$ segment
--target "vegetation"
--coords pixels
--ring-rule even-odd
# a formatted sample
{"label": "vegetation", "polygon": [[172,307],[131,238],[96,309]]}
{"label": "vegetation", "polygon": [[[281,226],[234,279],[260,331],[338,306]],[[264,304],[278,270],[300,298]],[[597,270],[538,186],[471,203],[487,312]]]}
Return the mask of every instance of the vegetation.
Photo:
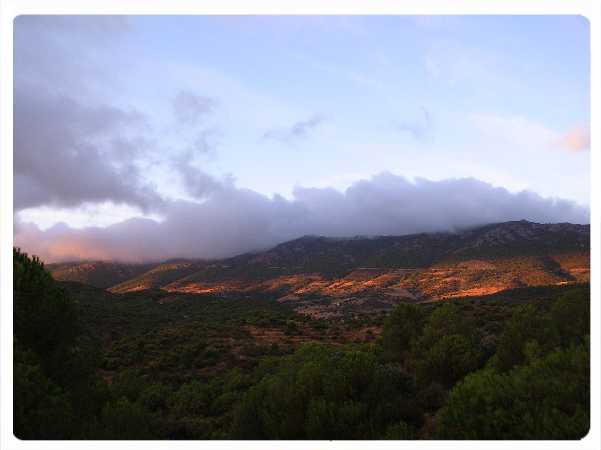
{"label": "vegetation", "polygon": [[236,299],[153,291],[117,295],[76,283],[56,283],[38,260],[14,249],[14,432],[21,439],[577,439],[586,435],[589,423],[589,285],[518,289],[487,297],[460,299],[432,304],[400,304],[390,313],[365,314],[330,321],[309,319],[274,301],[252,297]]}
{"label": "vegetation", "polygon": [[448,402],[439,414],[437,435],[444,439],[512,439],[516,437],[523,439],[579,439],[587,434],[589,426],[589,354],[587,345],[578,345],[555,350],[545,354],[538,354],[538,350],[531,347],[526,363],[506,372],[500,372],[487,368],[469,375],[451,391]]}
{"label": "vegetation", "polygon": [[73,262],[50,264],[47,268],[51,273],[54,279],[63,281],[75,281],[88,284],[100,288],[108,288],[116,284],[137,276],[153,267],[153,264],[137,264],[115,263],[99,261],[85,261],[81,262]]}
{"label": "vegetation", "polygon": [[99,349],[94,339],[83,333],[78,319],[77,306],[54,281],[37,258],[31,258],[15,249],[13,253],[14,269],[14,424],[15,435],[20,438],[37,439],[61,439],[76,438],[85,435],[88,427],[100,411],[107,392],[106,386],[96,372],[99,362]]}

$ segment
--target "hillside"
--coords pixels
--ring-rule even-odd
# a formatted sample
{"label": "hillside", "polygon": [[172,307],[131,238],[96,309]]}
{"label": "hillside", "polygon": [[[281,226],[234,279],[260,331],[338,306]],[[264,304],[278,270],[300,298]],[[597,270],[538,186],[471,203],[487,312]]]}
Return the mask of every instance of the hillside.
{"label": "hillside", "polygon": [[[490,295],[474,295],[442,302],[401,303],[392,310],[330,318],[298,313],[293,304],[258,296],[191,294],[154,289],[117,294],[78,282],[55,282],[39,262],[14,249],[15,349],[15,434],[22,439],[298,439],[342,438],[365,439],[539,439],[551,436],[560,439],[579,439],[589,428],[589,284],[515,288]],[[261,417],[280,417],[292,427],[282,434]],[[315,415],[314,405],[325,400],[332,415]],[[320,428],[298,424],[297,417],[318,418]],[[343,416],[345,429],[333,429],[329,418]],[[533,417],[514,432],[515,417]]]}
{"label": "hillside", "polygon": [[96,261],[87,261],[83,262],[72,262],[52,264],[48,264],[46,267],[55,279],[59,281],[73,281],[91,285],[100,288],[108,288],[137,276],[146,271],[153,265],[149,264],[130,264],[114,262]]}
{"label": "hillside", "polygon": [[[520,287],[570,284],[589,281],[589,226],[569,224],[542,224],[521,221],[488,225],[456,232],[374,237],[334,238],[307,236],[278,245],[266,251],[242,255],[218,261],[174,261],[153,265],[129,265],[114,263],[72,265],[61,269],[51,266],[52,275],[61,280],[79,281],[101,287],[108,287],[111,292],[122,293],[153,289],[175,292],[227,296],[259,296],[292,303],[299,312],[326,317],[352,311],[388,309],[400,301],[421,302],[465,296],[485,295]],[[110,277],[118,281],[108,285]]]}
{"label": "hillside", "polygon": [[173,261],[159,264],[144,272],[137,276],[111,287],[109,291],[117,293],[133,292],[160,288],[197,271],[202,267],[203,263],[191,261]]}
{"label": "hillside", "polygon": [[389,309],[400,301],[419,302],[448,299],[456,297],[485,295],[520,287],[570,284],[589,281],[589,227],[569,224],[544,225],[525,222],[509,222],[453,233],[420,234],[408,236],[340,239],[308,236],[279,245],[268,251],[206,265],[197,272],[161,287],[172,292],[201,293],[228,296],[239,294],[259,295],[292,304],[298,312],[324,318],[358,312]]}
{"label": "hillside", "polygon": [[[469,417],[479,418],[481,411],[459,406],[450,394],[455,383],[469,373],[489,380],[491,370],[501,371],[504,364],[524,364],[521,347],[537,338],[542,351],[548,352],[566,339],[565,349],[575,340],[580,341],[587,328],[588,285],[518,288],[491,295],[456,298],[444,303],[403,304],[391,312],[354,315],[340,320],[328,320],[297,314],[289,305],[266,299],[232,298],[227,301],[215,296],[150,290],[117,295],[78,283],[59,283],[77,302],[82,324],[101,344],[102,356],[98,372],[115,398],[123,396],[146,412],[145,420],[155,424],[148,429],[127,429],[128,436],[147,437],[158,435],[168,439],[239,438],[240,422],[236,419],[249,400],[258,402],[243,420],[253,426],[243,427],[255,439],[264,437],[255,430],[254,415],[274,405],[282,405],[281,396],[286,394],[287,404],[297,405],[299,397],[279,389],[257,397],[252,391],[272,385],[264,381],[277,370],[286,384],[296,381],[295,375],[307,373],[314,377],[305,386],[318,386],[301,397],[320,398],[330,385],[344,386],[356,379],[374,380],[375,386],[339,389],[335,392],[369,392],[357,398],[373,400],[368,414],[390,401],[386,411],[399,411],[420,439],[433,438],[443,431],[433,427],[432,416],[445,417],[445,408],[458,408]],[[582,364],[588,355],[581,355],[581,360],[561,365],[551,373],[548,367],[528,377],[521,396],[530,400],[521,403],[531,405],[530,388],[563,377],[560,391],[553,382],[544,391],[545,404],[535,399],[534,418],[546,413],[548,399],[554,399],[566,416],[574,413],[574,401],[586,406],[588,367]],[[488,388],[507,396],[502,398],[477,391],[465,393],[467,403],[476,395],[485,395],[485,401],[492,404],[486,422],[494,423],[499,408],[514,408],[514,391],[506,392],[506,383]],[[418,322],[411,321],[409,344],[402,342],[398,333],[408,314]],[[360,370],[349,376],[349,366],[338,358],[346,354],[358,361]],[[120,413],[119,418],[140,417],[140,409],[130,408]],[[289,362],[305,355],[308,350],[312,356],[287,370]],[[563,337],[543,332],[538,324],[547,324],[550,319],[556,321],[542,328],[561,332]],[[335,355],[334,363],[315,373],[329,355]],[[484,427],[482,437],[497,436],[498,431]],[[399,379],[401,362],[412,371]],[[386,423],[396,420],[380,413],[377,417]],[[572,393],[575,385],[585,392],[575,397]],[[452,432],[466,432],[462,421]],[[390,389],[407,389],[401,397]],[[289,389],[295,392],[305,392],[296,384]],[[589,416],[578,416],[585,426]],[[465,346],[446,345],[458,340]],[[416,348],[412,353],[402,353],[408,348]],[[428,351],[430,345],[442,351]],[[364,374],[375,366],[381,369]],[[487,365],[486,373],[477,371]],[[552,423],[552,429],[564,429]]]}

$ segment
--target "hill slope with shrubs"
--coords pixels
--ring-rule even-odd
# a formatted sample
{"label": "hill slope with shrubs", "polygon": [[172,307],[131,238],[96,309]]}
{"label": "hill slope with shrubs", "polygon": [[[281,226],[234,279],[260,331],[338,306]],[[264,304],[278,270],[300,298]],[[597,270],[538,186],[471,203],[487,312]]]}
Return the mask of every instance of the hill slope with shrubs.
{"label": "hill slope with shrubs", "polygon": [[38,260],[14,250],[15,353],[14,414],[15,434],[22,439],[535,439],[579,439],[587,433],[589,421],[589,285],[518,288],[493,295],[452,299],[444,303],[399,304],[394,310],[348,316],[342,319],[322,320],[298,314],[286,304],[260,297],[226,298],[152,290],[119,295],[77,283],[56,283]]}

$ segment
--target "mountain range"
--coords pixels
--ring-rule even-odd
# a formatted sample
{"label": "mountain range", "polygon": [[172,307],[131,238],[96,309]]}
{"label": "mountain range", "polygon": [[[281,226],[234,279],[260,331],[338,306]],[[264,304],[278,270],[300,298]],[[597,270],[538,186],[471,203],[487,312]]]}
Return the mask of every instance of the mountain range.
{"label": "mountain range", "polygon": [[226,297],[239,296],[274,298],[281,302],[291,302],[299,312],[323,318],[349,311],[387,309],[400,301],[420,302],[437,301],[457,297],[479,296],[521,287],[571,284],[590,281],[590,226],[565,223],[543,224],[521,221],[514,221],[483,226],[454,232],[426,233],[402,236],[389,236],[338,238],[307,236],[280,244],[270,249],[219,260],[172,260],[164,262],[139,264],[91,261],[51,264],[47,266],[54,277],[62,281],[76,281],[105,289],[116,294],[158,289],[174,293],[192,293]]}

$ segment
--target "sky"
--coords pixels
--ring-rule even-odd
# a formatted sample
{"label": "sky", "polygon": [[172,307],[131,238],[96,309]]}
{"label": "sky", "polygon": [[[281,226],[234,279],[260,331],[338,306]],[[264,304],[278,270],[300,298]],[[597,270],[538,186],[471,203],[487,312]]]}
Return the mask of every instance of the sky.
{"label": "sky", "polygon": [[50,261],[81,259],[157,260],[176,257],[218,258],[261,249],[307,234],[346,236],[445,231],[503,220],[588,223],[590,199],[589,23],[580,16],[20,16],[15,20],[14,77],[14,180],[15,244]]}

